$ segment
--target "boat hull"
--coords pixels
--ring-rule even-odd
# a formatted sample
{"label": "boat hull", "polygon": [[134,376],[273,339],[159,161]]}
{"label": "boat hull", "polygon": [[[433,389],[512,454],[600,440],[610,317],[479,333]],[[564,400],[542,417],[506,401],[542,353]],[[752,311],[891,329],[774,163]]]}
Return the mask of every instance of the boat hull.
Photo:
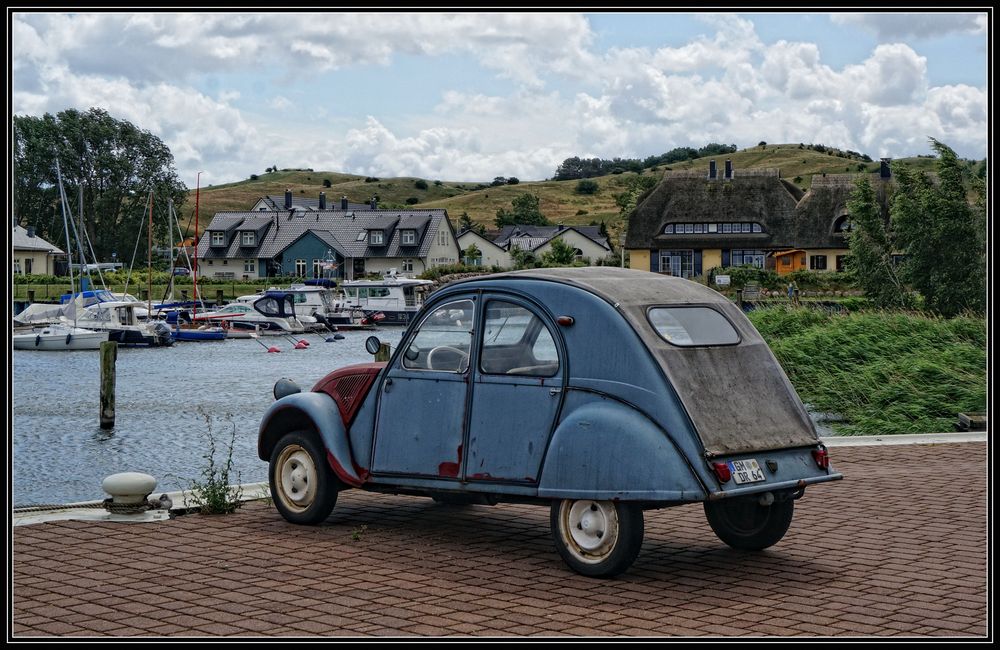
{"label": "boat hull", "polygon": [[53,351],[68,350],[94,350],[99,349],[102,342],[110,340],[107,332],[82,331],[60,331],[44,330],[40,332],[17,334],[12,337],[12,349]]}

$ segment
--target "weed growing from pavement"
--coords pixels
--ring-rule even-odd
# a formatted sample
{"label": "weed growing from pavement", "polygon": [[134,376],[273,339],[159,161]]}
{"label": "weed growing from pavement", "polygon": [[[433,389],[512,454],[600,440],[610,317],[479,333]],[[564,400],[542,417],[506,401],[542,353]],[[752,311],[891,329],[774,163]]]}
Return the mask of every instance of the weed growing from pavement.
{"label": "weed growing from pavement", "polygon": [[359,528],[352,531],[352,541],[360,541],[362,536],[367,530],[367,524],[362,524]]}
{"label": "weed growing from pavement", "polygon": [[237,471],[235,485],[232,485],[231,477],[233,473],[233,451],[236,435],[236,428],[228,413],[223,417],[231,426],[231,433],[224,463],[217,463],[216,459],[217,445],[211,418],[212,417],[199,407],[198,412],[206,423],[206,434],[208,445],[208,451],[203,457],[206,461],[206,465],[201,474],[201,480],[191,480],[191,501],[198,506],[202,514],[226,514],[231,513],[241,506],[242,491],[239,485],[239,475]]}

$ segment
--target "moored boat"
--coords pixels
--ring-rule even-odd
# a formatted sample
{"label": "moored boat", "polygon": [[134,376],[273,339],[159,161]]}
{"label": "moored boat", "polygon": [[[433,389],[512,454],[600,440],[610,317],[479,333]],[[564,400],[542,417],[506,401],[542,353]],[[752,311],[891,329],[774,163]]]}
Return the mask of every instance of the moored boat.
{"label": "moored boat", "polygon": [[60,350],[90,350],[99,349],[102,342],[109,340],[109,335],[107,331],[97,331],[60,324],[54,324],[32,331],[12,335],[12,345],[14,349],[55,351]]}

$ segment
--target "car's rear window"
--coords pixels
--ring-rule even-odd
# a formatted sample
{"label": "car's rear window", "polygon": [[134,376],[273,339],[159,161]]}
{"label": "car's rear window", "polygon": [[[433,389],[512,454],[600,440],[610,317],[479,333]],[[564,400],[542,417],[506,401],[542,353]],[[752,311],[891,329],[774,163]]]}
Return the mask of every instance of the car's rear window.
{"label": "car's rear window", "polygon": [[653,308],[648,311],[649,321],[664,340],[676,346],[697,346],[730,345],[739,343],[741,337],[730,322],[720,313],[708,307],[686,307],[661,307]]}

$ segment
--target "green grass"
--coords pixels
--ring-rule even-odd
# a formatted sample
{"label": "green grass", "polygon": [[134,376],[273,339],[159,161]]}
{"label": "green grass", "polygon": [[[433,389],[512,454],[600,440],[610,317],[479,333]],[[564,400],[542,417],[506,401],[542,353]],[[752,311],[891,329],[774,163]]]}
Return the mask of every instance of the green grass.
{"label": "green grass", "polygon": [[[240,296],[257,293],[271,286],[284,286],[273,278],[256,283],[234,282],[220,282],[204,283],[199,279],[199,292],[203,300],[217,301],[219,289],[223,291],[223,300],[230,301]],[[34,302],[57,302],[60,296],[69,292],[70,286],[68,281],[63,284],[14,284],[13,300],[28,300],[28,292],[34,290]],[[133,282],[128,285],[128,293],[144,301],[148,287],[145,282]],[[181,300],[182,291],[186,291],[189,298],[193,298],[193,285],[189,283],[174,286],[174,300]],[[167,287],[166,283],[153,283],[151,297],[154,302],[163,298]],[[125,283],[108,284],[108,290],[115,293],[125,292]]]}
{"label": "green grass", "polygon": [[986,326],[982,317],[944,319],[902,312],[867,312],[836,314],[805,308],[773,307],[752,311],[749,316],[774,352],[802,399],[818,411],[841,414],[845,421],[833,425],[839,434],[856,435],[945,432],[954,430],[958,412],[986,411]]}

